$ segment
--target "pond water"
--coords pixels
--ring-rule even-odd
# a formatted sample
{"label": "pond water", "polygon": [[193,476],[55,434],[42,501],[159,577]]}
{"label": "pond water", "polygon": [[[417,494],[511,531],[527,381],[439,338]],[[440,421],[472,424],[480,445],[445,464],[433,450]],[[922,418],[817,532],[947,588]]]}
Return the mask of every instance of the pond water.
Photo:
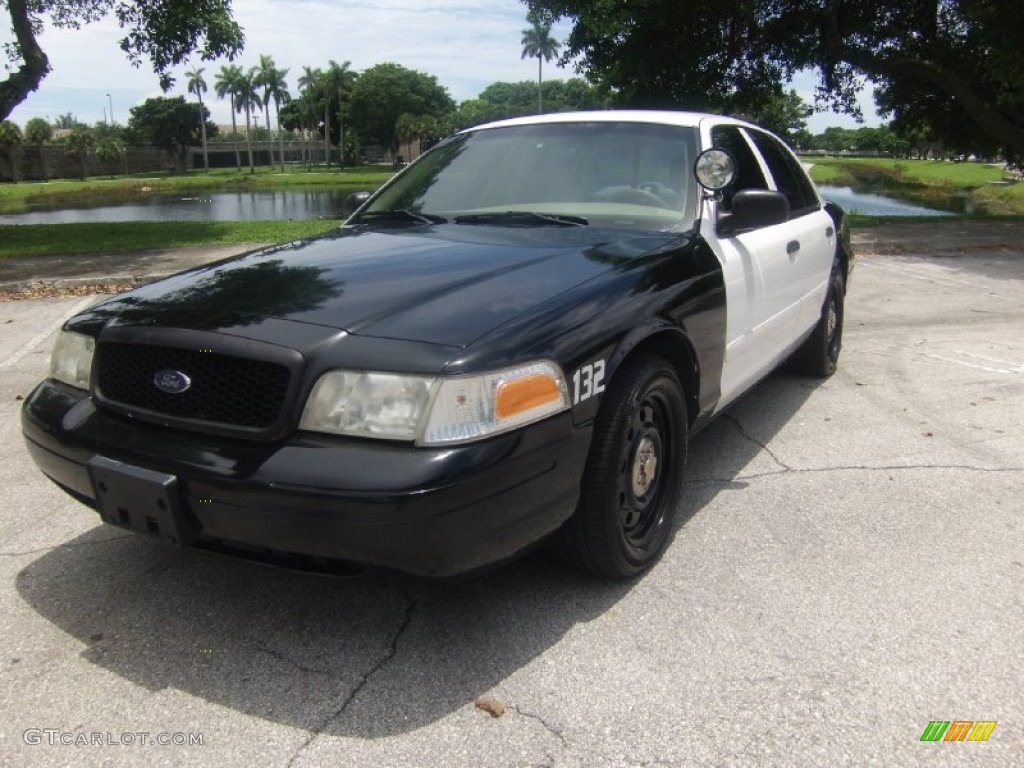
{"label": "pond water", "polygon": [[365,187],[333,187],[302,189],[236,191],[145,195],[126,200],[96,198],[88,203],[63,204],[58,208],[39,206],[26,213],[0,215],[0,224],[38,224],[139,221],[235,221],[258,220],[295,220],[325,218],[339,219],[345,217],[345,198],[352,192]]}
{"label": "pond water", "polygon": [[856,192],[852,188],[826,185],[817,185],[821,196],[838,204],[848,213],[881,216],[950,216],[950,212],[925,207],[912,203],[874,193]]}
{"label": "pond water", "polygon": [[[207,192],[194,194],[153,195],[127,200],[96,199],[87,204],[64,205],[58,208],[39,207],[25,213],[0,215],[0,224],[36,224],[138,221],[210,221],[295,220],[325,218],[339,219],[346,217],[345,198],[359,187],[337,187],[333,188]],[[847,211],[880,216],[905,216],[910,215],[943,216],[951,214],[880,195],[854,191],[850,188],[820,185],[819,189],[823,197],[835,201]]]}

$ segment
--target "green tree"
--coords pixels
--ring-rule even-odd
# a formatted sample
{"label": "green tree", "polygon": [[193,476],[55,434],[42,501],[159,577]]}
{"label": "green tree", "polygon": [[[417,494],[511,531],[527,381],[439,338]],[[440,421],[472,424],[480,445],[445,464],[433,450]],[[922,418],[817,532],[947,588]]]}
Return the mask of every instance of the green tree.
{"label": "green tree", "polygon": [[59,115],[54,122],[54,127],[60,129],[72,129],[80,124],[71,112]]}
{"label": "green tree", "polygon": [[795,72],[810,67],[820,73],[820,102],[856,112],[856,98],[865,77],[873,81],[887,97],[886,109],[896,115],[927,94],[934,101],[922,112],[935,131],[951,130],[941,116],[954,113],[1013,156],[1024,157],[1024,61],[1018,39],[1024,26],[1024,4],[1017,0],[882,0],[873,4],[852,0],[748,0],[726,3],[708,3],[695,0],[650,0],[641,4],[594,0],[525,0],[533,13],[546,20],[566,17],[574,24],[562,58],[575,60],[591,81],[617,94],[621,103],[674,108],[704,108],[752,113]]}
{"label": "green tree", "polygon": [[[269,107],[270,103],[274,102],[279,143],[281,171],[284,171],[284,159],[283,136],[281,129],[281,104],[290,98],[285,78],[289,70],[276,68],[272,56],[266,55],[261,55],[258,67],[255,68],[254,84],[263,89],[262,102],[266,120],[267,131],[270,132],[270,114]],[[273,154],[271,150],[271,164],[273,164]]]}
{"label": "green tree", "polygon": [[391,62],[376,65],[363,72],[351,89],[351,109],[353,125],[363,143],[378,143],[393,153],[397,151],[399,143],[396,132],[397,119],[405,112],[415,116],[428,115],[443,119],[455,111],[455,104],[445,88],[438,83],[436,77],[403,67]]}
{"label": "green tree", "polygon": [[[467,104],[465,109],[487,115],[487,120],[530,115],[536,111],[536,84],[526,81],[513,83],[500,81],[491,84],[482,91],[478,98],[482,105]],[[543,83],[543,101],[548,112],[588,110],[603,107],[604,103],[597,89],[580,78],[573,78],[567,81],[554,80]],[[464,114],[457,116],[461,127],[467,127]],[[463,105],[458,110],[463,113]]]}
{"label": "green tree", "polygon": [[25,142],[33,147],[35,156],[38,160],[40,170],[44,179],[49,179],[49,173],[42,149],[43,144],[47,143],[52,139],[53,133],[51,125],[44,118],[32,118],[25,123],[24,136]]}
{"label": "green tree", "polygon": [[125,127],[115,123],[111,123],[104,121],[97,121],[91,128],[93,134],[97,142],[97,144],[108,139],[112,139],[120,143],[124,143],[125,137]]}
{"label": "green tree", "polygon": [[412,152],[412,143],[417,137],[419,129],[417,116],[407,113],[403,113],[396,121],[395,132],[396,138],[401,144],[405,144],[406,150],[406,158],[411,160]]}
{"label": "green tree", "polygon": [[223,65],[217,74],[214,84],[215,92],[218,98],[222,100],[226,97],[230,100],[233,142],[236,160],[236,169],[241,170],[241,163],[236,118],[237,112],[235,98],[239,83],[244,74],[240,66],[236,65]]}
{"label": "green tree", "polygon": [[323,72],[318,68],[304,66],[302,75],[298,78],[298,86],[301,92],[301,122],[304,129],[309,131],[313,146],[309,156],[310,165],[317,161],[317,137],[319,133],[318,116],[320,112],[320,95]]}
{"label": "green tree", "polygon": [[[201,125],[209,116],[208,110],[186,101],[183,96],[150,98],[140,105],[131,108],[128,128],[137,142],[148,143],[162,148],[167,151],[177,172],[182,172],[187,151],[189,146],[200,146]],[[211,135],[216,133],[218,127],[208,122],[206,131]]]}
{"label": "green tree", "polygon": [[521,39],[522,51],[521,58],[538,58],[537,114],[543,114],[542,82],[542,65],[544,61],[550,61],[556,57],[562,45],[550,35],[552,23],[542,21],[537,17],[528,15],[528,19],[533,24],[530,28],[523,30]]}
{"label": "green tree", "polygon": [[21,130],[18,125],[8,120],[3,120],[0,124],[0,153],[4,156],[10,167],[12,183],[17,181],[17,165],[14,158],[16,150],[23,144],[23,135]]}
{"label": "green tree", "polygon": [[476,126],[493,120],[499,117],[493,104],[478,98],[466,100],[460,103],[454,117],[455,127],[460,130]]}
{"label": "green tree", "polygon": [[173,85],[170,69],[184,62],[190,54],[198,51],[202,60],[211,61],[223,56],[233,58],[241,51],[244,40],[242,30],[232,17],[230,0],[146,0],[139,2],[124,0],[6,0],[4,5],[10,18],[13,41],[5,46],[8,62],[6,79],[0,82],[0,119],[4,119],[39,86],[51,69],[49,60],[36,37],[47,24],[57,28],[75,29],[113,13],[125,34],[119,44],[132,64],[138,66],[146,57],[165,91]]}
{"label": "green tree", "polygon": [[750,120],[775,133],[792,144],[796,136],[806,131],[807,119],[813,111],[793,88],[786,92],[780,87],[752,113],[747,116]]}
{"label": "green tree", "polygon": [[73,128],[65,143],[65,156],[70,162],[79,164],[82,179],[86,178],[86,164],[89,154],[95,149],[95,138],[91,129],[86,126],[79,124]]}
{"label": "green tree", "polygon": [[[340,65],[331,59],[324,73],[322,82],[325,102],[325,135],[329,144],[331,139],[330,120],[330,113],[335,110],[338,117],[338,144],[340,151],[340,165],[344,166],[345,145],[344,140],[343,115],[344,96],[357,79],[358,75],[349,69],[351,62],[346,60]],[[328,150],[327,165],[330,166],[330,154]]]}
{"label": "green tree", "polygon": [[245,131],[250,173],[254,173],[254,161],[252,147],[252,116],[254,111],[260,109],[262,103],[256,89],[253,73],[251,69],[249,72],[240,72],[235,85],[234,99],[235,109],[239,112],[244,111],[246,122]]}
{"label": "green tree", "polygon": [[[204,68],[196,67],[186,72],[188,92],[195,94],[197,99],[200,110],[200,114],[205,115],[206,110],[203,104],[202,94],[208,90],[207,84],[203,77]],[[206,121],[200,119],[202,145],[204,164],[204,169],[208,172],[209,166],[207,144]]]}
{"label": "green tree", "polygon": [[53,133],[52,128],[48,122],[42,118],[32,118],[26,123],[24,133],[25,140],[30,144],[38,146],[48,142],[52,139]]}
{"label": "green tree", "polygon": [[109,169],[112,178],[122,158],[123,149],[120,143],[111,138],[107,138],[100,141],[97,145],[95,150],[97,159]]}

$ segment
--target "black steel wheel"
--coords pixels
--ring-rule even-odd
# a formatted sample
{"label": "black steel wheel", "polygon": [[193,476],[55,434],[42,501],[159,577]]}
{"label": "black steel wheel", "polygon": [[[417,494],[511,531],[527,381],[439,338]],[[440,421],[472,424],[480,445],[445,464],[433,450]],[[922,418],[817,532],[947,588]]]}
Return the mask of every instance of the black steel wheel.
{"label": "black steel wheel", "polygon": [[614,578],[631,578],[654,564],[669,540],[672,520],[680,501],[687,448],[688,427],[682,388],[674,369],[660,357],[642,356],[628,362],[612,381],[596,421],[592,443],[583,479],[579,508],[561,530],[559,548],[572,562],[599,575]]}
{"label": "black steel wheel", "polygon": [[825,378],[831,376],[836,371],[842,344],[842,336],[844,321],[845,282],[838,265],[834,265],[831,275],[828,290],[819,320],[812,333],[792,357],[798,372],[811,376]]}

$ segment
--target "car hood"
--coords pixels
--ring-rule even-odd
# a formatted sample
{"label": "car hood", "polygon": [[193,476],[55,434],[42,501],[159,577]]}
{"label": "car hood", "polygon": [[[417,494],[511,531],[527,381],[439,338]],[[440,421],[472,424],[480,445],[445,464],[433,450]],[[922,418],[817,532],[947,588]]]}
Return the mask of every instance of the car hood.
{"label": "car hood", "polygon": [[92,309],[91,316],[121,325],[161,326],[239,333],[241,329],[271,318],[324,326],[353,334],[463,347],[502,324],[565,291],[611,269],[618,268],[679,238],[676,234],[642,234],[584,228],[502,228],[479,226],[444,225],[380,231],[345,228],[336,234],[262,250],[189,271],[119,296]]}

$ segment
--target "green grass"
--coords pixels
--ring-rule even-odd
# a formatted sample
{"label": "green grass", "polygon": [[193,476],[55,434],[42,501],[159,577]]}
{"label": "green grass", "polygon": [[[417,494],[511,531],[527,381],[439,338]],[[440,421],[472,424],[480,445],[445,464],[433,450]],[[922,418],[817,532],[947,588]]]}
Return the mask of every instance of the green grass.
{"label": "green grass", "polygon": [[811,174],[817,183],[828,183],[839,177],[849,177],[858,178],[874,174],[908,182],[966,188],[974,188],[992,181],[1000,181],[1004,175],[1000,166],[974,162],[955,163],[942,161],[915,160],[886,158],[862,158],[806,157],[806,161],[814,164]]}
{"label": "green grass", "polygon": [[289,169],[284,172],[268,167],[257,168],[254,174],[233,169],[218,169],[207,172],[191,171],[183,174],[157,173],[121,175],[111,178],[93,177],[83,180],[55,180],[47,182],[21,182],[0,184],[0,213],[7,214],[24,212],[34,206],[70,204],[98,198],[130,200],[153,194],[193,192],[218,189],[235,190],[325,186],[376,189],[394,174],[389,166],[364,166],[359,168],[333,169]]}
{"label": "green grass", "polygon": [[318,235],[339,227],[340,220],[304,220],[295,221],[201,222],[132,222],[37,225],[0,225],[0,260],[16,256],[59,255],[80,255],[100,253],[128,252],[181,246],[238,243],[277,243]]}
{"label": "green grass", "polygon": [[[842,184],[846,176],[842,168],[836,164],[820,163],[814,158],[814,165],[810,172],[813,180],[819,184],[829,184],[833,185]],[[806,163],[810,161],[805,158]]]}

